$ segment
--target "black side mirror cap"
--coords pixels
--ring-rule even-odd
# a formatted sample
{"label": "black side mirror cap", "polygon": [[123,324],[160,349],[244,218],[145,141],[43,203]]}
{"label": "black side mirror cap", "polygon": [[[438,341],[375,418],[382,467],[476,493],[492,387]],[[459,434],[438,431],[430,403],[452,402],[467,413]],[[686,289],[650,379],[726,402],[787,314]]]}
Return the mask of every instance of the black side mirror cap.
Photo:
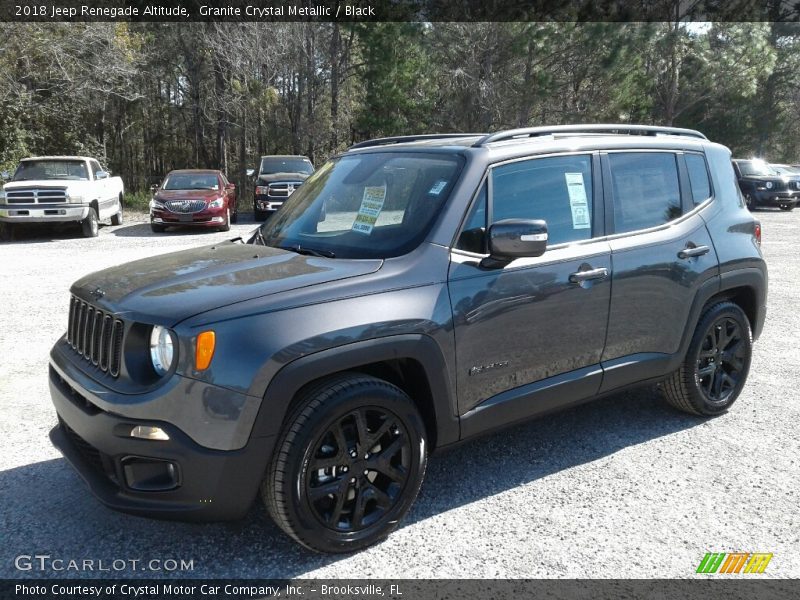
{"label": "black side mirror cap", "polygon": [[488,229],[488,243],[489,257],[481,262],[481,267],[494,268],[507,264],[516,258],[541,256],[545,252],[548,241],[547,223],[543,220],[509,219],[493,223]]}

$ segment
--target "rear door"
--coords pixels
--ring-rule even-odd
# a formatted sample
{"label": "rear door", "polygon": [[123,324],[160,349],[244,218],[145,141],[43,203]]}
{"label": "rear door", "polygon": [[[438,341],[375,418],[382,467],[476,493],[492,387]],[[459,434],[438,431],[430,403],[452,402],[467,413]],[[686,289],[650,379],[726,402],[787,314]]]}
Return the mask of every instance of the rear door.
{"label": "rear door", "polygon": [[613,270],[608,332],[603,358],[604,377],[602,391],[607,391],[646,378],[659,376],[671,357],[678,351],[693,302],[699,287],[718,274],[718,263],[711,239],[700,213],[703,205],[712,200],[713,194],[704,154],[670,151],[621,151],[602,154],[605,191],[607,228],[612,234],[610,240]]}
{"label": "rear door", "polygon": [[[599,364],[605,338],[610,296],[610,247],[603,237],[603,205],[599,183],[599,156],[586,153],[535,158],[493,166],[475,200],[451,256],[449,287],[455,326],[459,413],[464,414],[480,405],[514,403],[521,417],[552,408],[553,402],[566,404],[578,397],[590,396],[598,390],[601,378]],[[500,268],[484,268],[480,263],[486,252],[485,232],[488,224],[510,218],[543,219],[548,223],[549,247],[540,258],[519,258]],[[562,391],[545,399],[535,394],[542,389]],[[476,426],[490,426],[482,416]]]}

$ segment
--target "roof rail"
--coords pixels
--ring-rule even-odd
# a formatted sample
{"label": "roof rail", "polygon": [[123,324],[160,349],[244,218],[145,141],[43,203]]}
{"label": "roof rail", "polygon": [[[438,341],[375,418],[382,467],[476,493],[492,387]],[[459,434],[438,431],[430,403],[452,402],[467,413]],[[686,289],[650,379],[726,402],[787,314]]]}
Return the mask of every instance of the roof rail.
{"label": "roof rail", "polygon": [[655,136],[660,134],[685,136],[707,140],[706,136],[698,131],[689,129],[661,126],[612,124],[593,124],[579,125],[568,125],[548,126],[514,129],[499,132],[487,135],[476,141],[473,147],[481,147],[493,142],[565,133],[623,133]]}
{"label": "roof rail", "polygon": [[454,138],[475,137],[481,136],[482,138],[488,135],[484,133],[447,133],[445,134],[428,134],[414,135],[398,136],[379,138],[354,144],[348,148],[348,151],[355,149],[400,143],[429,140]]}

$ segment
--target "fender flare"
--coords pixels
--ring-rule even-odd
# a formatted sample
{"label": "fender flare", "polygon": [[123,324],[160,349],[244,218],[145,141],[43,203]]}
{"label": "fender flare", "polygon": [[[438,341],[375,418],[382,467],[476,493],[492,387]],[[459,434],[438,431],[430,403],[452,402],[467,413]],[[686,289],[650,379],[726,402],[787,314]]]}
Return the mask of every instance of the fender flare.
{"label": "fender flare", "polygon": [[301,388],[310,382],[342,371],[355,370],[364,365],[390,360],[405,358],[416,360],[424,369],[431,393],[436,424],[437,448],[458,441],[460,433],[459,419],[455,413],[452,393],[447,366],[438,344],[429,336],[421,334],[404,334],[356,342],[324,350],[298,358],[282,367],[271,380],[263,396],[250,438],[278,436],[294,397]]}

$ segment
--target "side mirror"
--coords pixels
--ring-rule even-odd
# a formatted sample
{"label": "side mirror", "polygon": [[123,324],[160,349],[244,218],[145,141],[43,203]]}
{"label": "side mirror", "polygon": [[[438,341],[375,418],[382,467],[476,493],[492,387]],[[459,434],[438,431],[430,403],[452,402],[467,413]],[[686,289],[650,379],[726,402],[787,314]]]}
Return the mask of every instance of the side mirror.
{"label": "side mirror", "polygon": [[5,170],[1,172],[0,173],[0,180],[4,181],[8,181],[9,180],[11,176],[9,172]]}
{"label": "side mirror", "polygon": [[226,185],[226,189],[233,190],[235,190],[236,187],[234,183],[230,182]]}
{"label": "side mirror", "polygon": [[154,184],[150,186],[150,190],[153,194],[157,192],[158,191],[160,186],[158,184]]}
{"label": "side mirror", "polygon": [[251,168],[246,170],[246,174],[248,177],[252,177],[255,173],[255,170]]}
{"label": "side mirror", "polygon": [[98,180],[105,179],[109,177],[110,172],[100,170],[102,171],[97,171],[95,175],[96,180]]}
{"label": "side mirror", "polygon": [[496,222],[489,227],[488,234],[489,258],[482,261],[481,266],[488,267],[501,266],[517,258],[526,257],[539,257],[545,252],[548,241],[548,232],[546,222],[542,220],[508,219]]}

